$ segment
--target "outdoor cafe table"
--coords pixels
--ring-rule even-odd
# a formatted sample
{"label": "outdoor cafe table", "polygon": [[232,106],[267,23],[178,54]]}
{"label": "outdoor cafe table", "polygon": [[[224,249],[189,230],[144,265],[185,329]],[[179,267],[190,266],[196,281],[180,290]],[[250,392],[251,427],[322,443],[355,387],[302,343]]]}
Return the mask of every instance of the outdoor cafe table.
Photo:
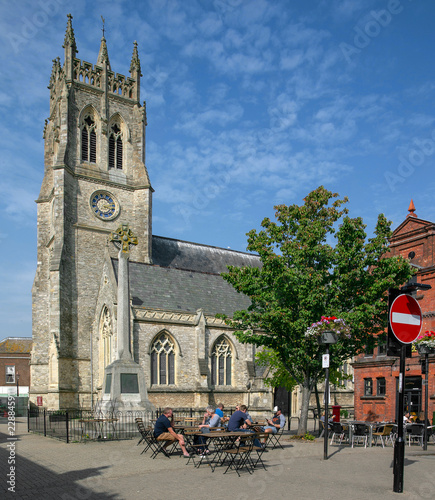
{"label": "outdoor cafe table", "polygon": [[206,433],[199,432],[192,432],[184,435],[188,441],[193,440],[194,436],[202,436],[207,438],[206,447],[209,448],[211,447],[212,455],[207,458],[213,472],[216,466],[224,464],[225,457],[222,457],[224,450],[233,447],[237,438],[242,438],[253,434],[251,433],[237,431],[233,432],[221,431],[213,431]]}
{"label": "outdoor cafe table", "polygon": [[352,440],[353,430],[353,426],[356,424],[360,424],[364,425],[369,428],[368,441],[368,447],[372,447],[373,435],[373,429],[379,427],[383,427],[383,426],[388,424],[390,422],[378,422],[358,421],[348,421],[349,427],[349,442],[353,441]]}

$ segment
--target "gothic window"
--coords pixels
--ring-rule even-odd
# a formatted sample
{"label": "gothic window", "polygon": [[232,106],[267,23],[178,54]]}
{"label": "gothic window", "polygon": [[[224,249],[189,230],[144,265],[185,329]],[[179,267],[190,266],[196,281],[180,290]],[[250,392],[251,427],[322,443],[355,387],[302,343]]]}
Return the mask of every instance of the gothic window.
{"label": "gothic window", "polygon": [[100,327],[102,344],[102,354],[103,368],[109,365],[112,361],[112,339],[113,335],[112,322],[109,310],[105,307],[102,314],[101,319]]}
{"label": "gothic window", "polygon": [[151,349],[151,385],[168,385],[175,384],[175,343],[168,334],[164,332],[159,335],[154,342]]}
{"label": "gothic window", "polygon": [[91,115],[87,115],[83,121],[81,129],[81,160],[92,163],[96,163],[96,134],[95,129],[96,127],[95,122]]}
{"label": "gothic window", "polygon": [[232,352],[230,344],[225,337],[220,337],[215,344],[211,356],[211,385],[231,385],[232,361]]}
{"label": "gothic window", "polygon": [[116,123],[110,127],[109,144],[109,168],[123,169],[123,145],[121,131],[120,127]]}

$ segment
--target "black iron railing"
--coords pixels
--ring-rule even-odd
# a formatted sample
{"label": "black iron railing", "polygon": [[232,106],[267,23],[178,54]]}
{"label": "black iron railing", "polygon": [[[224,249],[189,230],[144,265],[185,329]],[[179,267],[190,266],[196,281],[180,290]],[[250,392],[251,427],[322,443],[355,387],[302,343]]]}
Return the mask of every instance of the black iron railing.
{"label": "black iron railing", "polygon": [[[131,439],[137,437],[138,433],[136,418],[142,418],[145,426],[152,425],[156,418],[162,414],[162,408],[152,412],[138,411],[115,411],[107,412],[75,409],[50,411],[43,409],[29,409],[27,416],[28,431],[59,439],[67,443],[74,442],[83,442],[99,440],[118,440]],[[182,408],[173,408],[174,420],[183,422],[185,418],[203,419],[204,409]],[[232,413],[232,409],[227,413]]]}

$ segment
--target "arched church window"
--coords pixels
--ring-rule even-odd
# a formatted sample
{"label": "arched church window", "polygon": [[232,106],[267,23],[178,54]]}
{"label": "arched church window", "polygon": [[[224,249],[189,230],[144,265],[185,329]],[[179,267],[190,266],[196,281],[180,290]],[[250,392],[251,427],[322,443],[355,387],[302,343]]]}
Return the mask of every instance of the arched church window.
{"label": "arched church window", "polygon": [[88,114],[83,121],[81,128],[81,160],[87,162],[96,163],[96,126],[95,121],[92,116]]}
{"label": "arched church window", "polygon": [[221,336],[216,342],[212,351],[211,358],[211,385],[231,385],[232,377],[232,351],[230,343],[225,337]]}
{"label": "arched church window", "polygon": [[158,336],[154,342],[151,349],[151,384],[164,385],[175,384],[175,343],[167,333],[164,332]]}
{"label": "arched church window", "polygon": [[123,147],[121,131],[120,126],[116,123],[110,127],[109,144],[109,168],[123,169]]}

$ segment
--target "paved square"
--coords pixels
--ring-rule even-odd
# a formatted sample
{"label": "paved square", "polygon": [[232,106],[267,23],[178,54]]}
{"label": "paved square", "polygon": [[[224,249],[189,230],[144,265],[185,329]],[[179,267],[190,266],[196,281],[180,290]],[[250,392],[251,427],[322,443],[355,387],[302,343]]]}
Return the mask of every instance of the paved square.
{"label": "paved square", "polygon": [[330,459],[323,461],[323,440],[304,442],[289,441],[287,436],[283,437],[284,450],[274,450],[262,455],[268,471],[258,469],[251,475],[244,471],[240,479],[234,471],[223,475],[223,469],[217,468],[213,474],[207,465],[197,469],[176,455],[170,459],[160,456],[151,461],[149,453],[141,456],[142,446],[136,446],[138,439],[127,441],[76,443],[69,444],[27,432],[25,420],[21,418],[17,425],[16,458],[16,494],[7,492],[7,479],[9,451],[6,439],[7,426],[6,419],[2,418],[0,424],[0,497],[5,498],[28,499],[32,498],[73,500],[86,499],[139,499],[143,498],[193,500],[206,498],[240,500],[254,500],[268,498],[290,498],[327,500],[349,498],[357,500],[401,498],[406,499],[433,499],[435,488],[435,446],[430,444],[426,453],[417,445],[405,449],[404,494],[393,493],[392,447],[357,448],[329,446]]}

